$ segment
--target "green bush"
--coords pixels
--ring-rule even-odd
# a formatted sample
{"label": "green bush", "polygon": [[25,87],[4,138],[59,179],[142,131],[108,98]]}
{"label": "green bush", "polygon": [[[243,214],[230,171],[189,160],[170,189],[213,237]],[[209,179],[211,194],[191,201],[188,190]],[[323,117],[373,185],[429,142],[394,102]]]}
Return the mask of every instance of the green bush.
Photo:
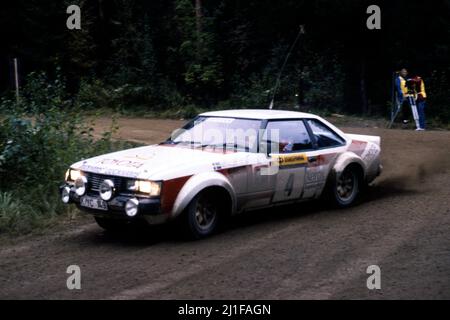
{"label": "green bush", "polygon": [[0,192],[0,233],[4,232],[21,233],[26,233],[36,228],[41,220],[37,218],[35,211],[30,207],[25,205],[16,197],[10,192]]}
{"label": "green bush", "polygon": [[91,110],[99,108],[105,108],[116,109],[117,105],[115,92],[101,81],[97,79],[92,81],[90,81],[83,79],[80,84],[79,90],[75,100],[75,104],[78,109],[83,110]]}
{"label": "green bush", "polygon": [[[23,233],[31,230],[36,226],[43,225],[45,221],[62,213],[68,208],[59,201],[58,187],[64,178],[64,174],[69,165],[79,160],[115,150],[125,145],[113,142],[111,138],[115,125],[114,120],[111,129],[105,132],[99,137],[93,137],[93,119],[89,120],[82,116],[82,112],[75,108],[70,108],[64,90],[54,89],[61,84],[56,80],[52,81],[41,74],[36,79],[36,74],[28,83],[27,88],[19,104],[14,100],[3,99],[1,108],[8,113],[0,118],[0,231],[18,232]],[[43,94],[38,88],[44,88]]]}

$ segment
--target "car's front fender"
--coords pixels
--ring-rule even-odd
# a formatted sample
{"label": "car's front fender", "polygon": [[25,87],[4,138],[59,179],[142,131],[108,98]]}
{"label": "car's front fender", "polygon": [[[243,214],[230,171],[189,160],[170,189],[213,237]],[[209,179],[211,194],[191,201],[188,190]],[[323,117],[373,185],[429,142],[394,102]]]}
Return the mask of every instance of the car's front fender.
{"label": "car's front fender", "polygon": [[195,196],[200,192],[205,189],[209,187],[222,187],[229,193],[232,203],[231,202],[232,213],[236,212],[236,196],[235,191],[233,187],[227,178],[222,174],[218,172],[212,171],[214,172],[206,172],[197,174],[191,177],[184,185],[178,194],[173,206],[171,214],[171,218],[174,218],[183,212],[183,211]]}

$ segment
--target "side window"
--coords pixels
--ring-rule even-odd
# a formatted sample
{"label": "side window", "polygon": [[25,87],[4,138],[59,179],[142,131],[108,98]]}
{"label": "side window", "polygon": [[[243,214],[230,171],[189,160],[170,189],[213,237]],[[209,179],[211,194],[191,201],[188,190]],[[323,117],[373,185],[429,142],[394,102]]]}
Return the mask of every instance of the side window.
{"label": "side window", "polygon": [[308,119],[307,121],[316,140],[319,148],[333,147],[342,145],[346,142],[334,132],[321,122],[317,120],[313,119]]}
{"label": "side window", "polygon": [[266,128],[263,138],[270,148],[270,153],[290,153],[313,149],[311,138],[302,120],[284,120],[282,121],[269,121]]}

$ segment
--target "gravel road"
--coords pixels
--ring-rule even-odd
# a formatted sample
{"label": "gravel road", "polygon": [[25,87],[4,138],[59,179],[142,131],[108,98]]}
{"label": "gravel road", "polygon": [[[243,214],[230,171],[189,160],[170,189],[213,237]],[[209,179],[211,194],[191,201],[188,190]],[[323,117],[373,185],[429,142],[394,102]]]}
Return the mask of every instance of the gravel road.
{"label": "gravel road", "polygon": [[[167,226],[154,228],[147,232],[113,236],[103,231],[88,216],[59,226],[43,234],[3,241],[0,247],[0,299],[204,299],[450,299],[450,131],[430,131],[422,132],[355,127],[342,129],[347,132],[380,135],[382,139],[384,173],[368,191],[363,203],[347,210],[329,210],[317,202],[254,212],[233,219],[229,228],[211,238],[200,241],[187,241],[180,239]],[[183,121],[127,118],[119,120],[120,130],[116,137],[143,142],[157,142],[166,136]],[[82,290],[68,290],[66,285],[68,265],[77,265],[81,267]],[[366,285],[367,275],[366,270],[369,265],[378,265],[381,269],[381,290],[369,290]],[[108,126],[108,120],[104,119],[98,123],[99,130]]]}

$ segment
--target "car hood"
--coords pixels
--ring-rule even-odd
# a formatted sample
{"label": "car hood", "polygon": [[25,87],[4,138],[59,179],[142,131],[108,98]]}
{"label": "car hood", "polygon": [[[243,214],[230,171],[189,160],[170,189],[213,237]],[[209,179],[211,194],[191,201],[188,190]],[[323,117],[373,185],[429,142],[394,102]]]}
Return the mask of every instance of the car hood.
{"label": "car hood", "polygon": [[171,145],[151,145],[107,154],[80,161],[71,166],[71,168],[94,173],[135,178],[139,179],[162,180],[172,179],[178,177],[192,175],[199,172],[239,166],[251,163],[257,161],[258,155],[244,152],[225,152],[222,150],[207,150],[195,149]]}

